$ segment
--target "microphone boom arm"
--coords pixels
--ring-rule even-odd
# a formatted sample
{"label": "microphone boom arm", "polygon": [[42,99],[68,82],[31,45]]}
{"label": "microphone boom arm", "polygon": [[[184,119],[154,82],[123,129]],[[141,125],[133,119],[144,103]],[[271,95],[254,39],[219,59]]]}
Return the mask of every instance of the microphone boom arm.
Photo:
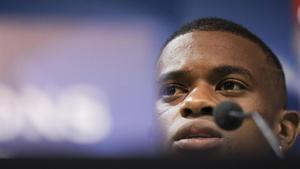
{"label": "microphone boom arm", "polygon": [[280,145],[278,140],[277,138],[272,131],[268,126],[264,119],[260,116],[258,112],[254,112],[250,114],[252,117],[254,121],[260,130],[264,130],[261,132],[265,138],[269,143],[271,147],[275,153],[279,158],[283,158],[284,156],[282,151],[280,150],[279,145]]}

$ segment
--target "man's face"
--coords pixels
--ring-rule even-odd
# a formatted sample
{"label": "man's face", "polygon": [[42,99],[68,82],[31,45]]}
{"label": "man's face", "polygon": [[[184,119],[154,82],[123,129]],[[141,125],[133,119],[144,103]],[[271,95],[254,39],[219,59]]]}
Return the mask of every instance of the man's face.
{"label": "man's face", "polygon": [[267,121],[275,132],[275,127],[278,120],[277,112],[281,110],[281,103],[279,102],[272,86],[278,86],[274,80],[276,76],[273,66],[268,61],[266,55],[258,45],[247,39],[227,32],[209,31],[198,31],[184,34],[171,41],[163,50],[158,63],[158,70],[157,77],[159,88],[159,97],[157,101],[157,110],[165,138],[164,142],[164,146],[167,151],[177,154],[199,154],[211,156],[244,156],[262,155],[271,150],[253,121],[247,118],[239,129],[232,131],[225,131],[218,127],[213,120],[212,113],[213,108],[219,103],[223,101],[232,101],[239,104],[245,112],[259,112]]}

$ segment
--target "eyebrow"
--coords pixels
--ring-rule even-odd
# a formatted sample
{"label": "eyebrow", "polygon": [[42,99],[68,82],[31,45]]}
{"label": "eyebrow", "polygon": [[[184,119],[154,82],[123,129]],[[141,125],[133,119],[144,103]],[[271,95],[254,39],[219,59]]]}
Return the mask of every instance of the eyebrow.
{"label": "eyebrow", "polygon": [[173,71],[161,74],[158,78],[158,83],[160,83],[164,82],[168,80],[184,80],[188,79],[189,76],[190,78],[190,71],[184,70],[177,70]]}
{"label": "eyebrow", "polygon": [[[209,73],[210,74],[209,79],[213,80],[214,79],[218,79],[219,77],[223,77],[232,74],[239,74],[243,76],[244,76],[250,80],[255,81],[255,80],[250,71],[245,68],[240,66],[226,65],[222,65],[212,69]],[[158,83],[160,83],[164,82],[168,80],[180,80],[184,81],[192,77],[191,72],[186,70],[176,70],[174,71],[168,72],[163,74],[158,77]]]}
{"label": "eyebrow", "polygon": [[240,66],[224,65],[222,65],[217,67],[212,70],[211,75],[214,77],[221,77],[226,76],[232,74],[239,74],[243,76],[245,76],[250,80],[254,81],[255,80],[254,78],[248,69],[245,68]]}

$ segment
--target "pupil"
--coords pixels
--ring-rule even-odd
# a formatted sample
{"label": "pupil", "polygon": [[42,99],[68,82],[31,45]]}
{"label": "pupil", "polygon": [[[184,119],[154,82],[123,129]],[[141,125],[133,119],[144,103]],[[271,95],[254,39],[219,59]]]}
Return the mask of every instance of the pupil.
{"label": "pupil", "polygon": [[227,90],[232,90],[234,88],[234,84],[230,82],[228,82],[224,84],[224,89]]}
{"label": "pupil", "polygon": [[166,90],[166,95],[173,95],[174,94],[176,90],[174,86],[170,87],[169,86]]}

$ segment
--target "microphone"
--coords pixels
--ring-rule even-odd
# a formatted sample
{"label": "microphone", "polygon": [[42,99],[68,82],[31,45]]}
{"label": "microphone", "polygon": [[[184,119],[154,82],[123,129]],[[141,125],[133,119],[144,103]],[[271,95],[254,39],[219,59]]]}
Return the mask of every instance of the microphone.
{"label": "microphone", "polygon": [[277,157],[282,158],[284,156],[282,152],[279,147],[279,142],[278,140],[270,128],[262,117],[258,112],[253,112],[245,114],[243,110],[238,104],[228,101],[224,101],[217,105],[213,112],[214,119],[217,125],[221,128],[225,130],[234,130],[240,127],[243,122],[244,118],[252,118],[264,137],[268,142],[272,149],[275,153]]}

